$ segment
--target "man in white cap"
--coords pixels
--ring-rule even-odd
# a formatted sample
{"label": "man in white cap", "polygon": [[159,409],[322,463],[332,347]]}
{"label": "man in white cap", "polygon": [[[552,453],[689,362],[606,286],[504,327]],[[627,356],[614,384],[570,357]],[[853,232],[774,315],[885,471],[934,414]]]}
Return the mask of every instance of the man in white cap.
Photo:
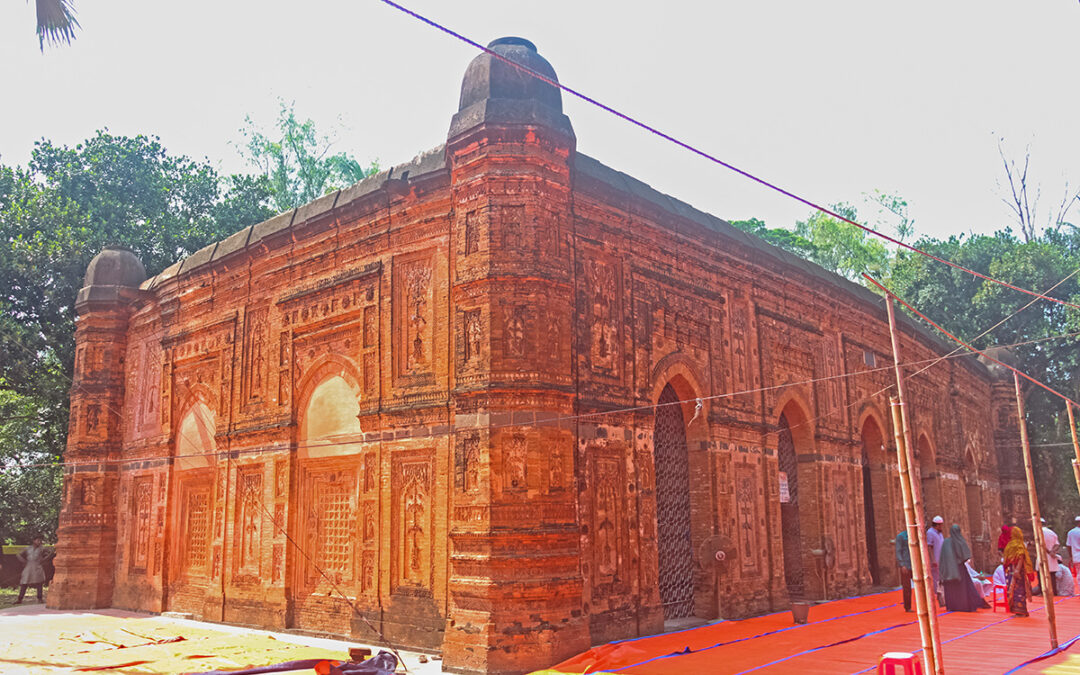
{"label": "man in white cap", "polygon": [[1045,518],[1041,518],[1045,549],[1052,583],[1052,595],[1057,595],[1057,590],[1056,575],[1059,568],[1056,550],[1059,544],[1059,538],[1046,524]]}
{"label": "man in white cap", "polygon": [[1071,570],[1074,576],[1080,571],[1080,515],[1074,519],[1075,524],[1074,528],[1069,531],[1067,535],[1066,544],[1070,549],[1071,555]]}
{"label": "man in white cap", "polygon": [[942,532],[944,521],[942,517],[940,515],[933,517],[931,526],[927,531],[927,542],[930,565],[935,594],[938,598],[939,605],[944,605],[944,601],[940,577],[939,566],[942,546],[944,542],[944,536]]}

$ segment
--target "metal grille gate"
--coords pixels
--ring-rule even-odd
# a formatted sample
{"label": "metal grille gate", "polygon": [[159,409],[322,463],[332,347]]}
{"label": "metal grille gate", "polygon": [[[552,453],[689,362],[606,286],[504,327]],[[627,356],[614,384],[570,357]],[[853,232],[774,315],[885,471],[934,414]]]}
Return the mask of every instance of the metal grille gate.
{"label": "metal grille gate", "polygon": [[804,575],[800,521],[798,503],[798,466],[793,437],[786,416],[782,414],[779,420],[778,449],[778,470],[782,473],[781,482],[787,482],[788,502],[781,505],[783,552],[786,585],[791,599],[802,599],[805,595]]}
{"label": "metal grille gate", "polygon": [[665,619],[693,616],[694,600],[693,565],[690,520],[689,464],[683,415],[680,405],[664,405],[679,401],[671,386],[667,384],[661,393],[656,410],[653,441],[656,485],[657,528],[659,563],[658,585]]}

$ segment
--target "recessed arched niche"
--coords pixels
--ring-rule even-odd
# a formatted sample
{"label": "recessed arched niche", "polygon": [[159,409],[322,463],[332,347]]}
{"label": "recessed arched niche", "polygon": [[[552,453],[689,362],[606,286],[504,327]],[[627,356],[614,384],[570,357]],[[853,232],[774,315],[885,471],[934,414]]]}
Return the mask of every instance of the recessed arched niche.
{"label": "recessed arched niche", "polygon": [[216,415],[203,401],[197,401],[191,407],[180,422],[176,439],[177,471],[207,467],[212,464],[216,450]]}
{"label": "recessed arched niche", "polygon": [[360,411],[359,390],[342,375],[333,375],[321,381],[312,392],[303,411],[300,430],[300,452],[302,456],[311,457],[331,456],[347,452],[350,445],[361,440],[363,432],[358,417]]}

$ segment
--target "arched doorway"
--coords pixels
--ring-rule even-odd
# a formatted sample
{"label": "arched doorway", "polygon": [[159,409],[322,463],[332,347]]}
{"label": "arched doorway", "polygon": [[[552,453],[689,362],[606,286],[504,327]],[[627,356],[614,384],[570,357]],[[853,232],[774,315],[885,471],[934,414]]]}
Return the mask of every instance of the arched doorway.
{"label": "arched doorway", "polygon": [[798,460],[792,428],[788,415],[790,409],[786,409],[780,416],[778,424],[778,466],[780,486],[780,504],[785,580],[789,596],[792,600],[805,598],[806,593],[803,557],[802,529],[799,508],[799,483]]}
{"label": "arched doorway", "polygon": [[937,470],[935,453],[929,438],[926,434],[921,434],[917,443],[917,451],[920,474],[920,484],[922,495],[922,505],[928,522],[933,516],[940,515],[940,496],[938,492]]}
{"label": "arched doorway", "polygon": [[888,543],[891,531],[888,477],[886,471],[886,454],[882,430],[873,417],[867,417],[861,431],[862,455],[862,473],[866,554],[872,584],[876,586],[890,583],[893,576],[888,554]]}
{"label": "arched doorway", "polygon": [[296,513],[293,526],[300,549],[294,554],[291,574],[293,607],[290,626],[302,629],[349,633],[351,614],[348,602],[337,596],[342,591],[352,598],[373,589],[377,523],[375,517],[377,473],[374,454],[362,452],[361,440],[363,432],[359,420],[359,388],[352,377],[347,377],[340,364],[329,364],[312,376],[310,394],[300,399],[296,481]]}
{"label": "arched doorway", "polygon": [[170,559],[168,584],[165,590],[166,606],[173,611],[184,611],[203,617],[205,596],[210,583],[215,499],[220,500],[223,496],[213,494],[216,441],[216,416],[213,410],[201,400],[195,400],[180,420],[175,440],[176,450],[174,492],[173,525],[175,536],[169,538]]}
{"label": "arched doorway", "polygon": [[986,525],[988,520],[983,517],[983,505],[982,494],[983,490],[979,476],[979,470],[974,447],[969,445],[965,454],[965,494],[969,528],[967,534],[971,547],[975,554],[974,564],[985,567],[989,567],[990,558],[985,554],[992,549],[988,546],[990,539]]}
{"label": "arched doorway", "polygon": [[689,464],[685,422],[679,400],[672,386],[668,383],[661,392],[655,414],[653,441],[656,494],[659,593],[666,620],[694,616],[694,578],[691,531]]}

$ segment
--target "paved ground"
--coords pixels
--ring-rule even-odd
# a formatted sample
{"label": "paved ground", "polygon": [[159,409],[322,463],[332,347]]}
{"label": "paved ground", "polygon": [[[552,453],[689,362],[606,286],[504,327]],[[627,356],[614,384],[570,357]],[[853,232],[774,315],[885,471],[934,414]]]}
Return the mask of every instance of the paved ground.
{"label": "paved ground", "polygon": [[[0,670],[2,674],[95,672],[120,675],[197,673],[217,669],[237,669],[301,659],[323,658],[346,660],[348,647],[369,645],[237,627],[114,610],[84,611],[53,611],[35,603],[0,610]],[[441,672],[441,663],[427,656],[429,663],[421,664],[419,653],[401,652],[411,674],[424,675]]]}

